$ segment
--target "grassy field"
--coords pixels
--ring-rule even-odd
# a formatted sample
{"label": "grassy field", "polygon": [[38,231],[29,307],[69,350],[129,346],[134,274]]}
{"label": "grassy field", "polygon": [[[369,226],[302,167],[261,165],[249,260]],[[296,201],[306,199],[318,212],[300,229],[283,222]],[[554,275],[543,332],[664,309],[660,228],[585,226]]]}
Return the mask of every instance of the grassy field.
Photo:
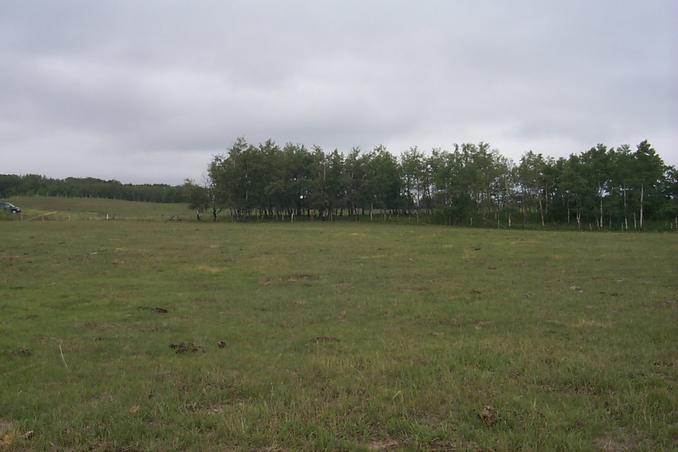
{"label": "grassy field", "polygon": [[[123,221],[0,221],[0,449],[115,450],[429,450],[637,450],[676,450],[678,444],[678,235],[504,231],[421,226],[348,224],[230,224]],[[57,211],[53,204],[34,208]]]}
{"label": "grassy field", "polygon": [[72,198],[37,196],[16,196],[9,199],[12,203],[22,208],[24,220],[40,221],[43,219],[50,220],[94,220],[105,219],[107,215],[111,219],[166,220],[175,217],[185,219],[193,218],[192,212],[188,209],[186,204],[176,203],[156,203],[94,198]]}

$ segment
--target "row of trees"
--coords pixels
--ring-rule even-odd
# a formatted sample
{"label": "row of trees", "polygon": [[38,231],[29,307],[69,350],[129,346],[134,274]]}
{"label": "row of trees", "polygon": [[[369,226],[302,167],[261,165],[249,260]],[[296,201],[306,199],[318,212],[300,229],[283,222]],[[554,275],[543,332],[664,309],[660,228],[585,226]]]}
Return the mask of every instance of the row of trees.
{"label": "row of trees", "polygon": [[518,224],[524,225],[569,224],[581,228],[644,229],[649,221],[678,225],[678,174],[675,168],[667,166],[646,140],[633,149],[627,145],[614,148],[600,144],[584,152],[555,160],[529,151],[515,164],[485,143],[456,145],[450,150],[435,149],[427,154],[414,147],[396,157],[380,145],[368,153],[355,148],[345,155],[337,150],[327,152],[317,146],[309,149],[302,145],[288,144],[281,147],[270,140],[257,145],[249,144],[240,137],[231,147],[226,155],[215,156],[208,168],[208,181],[201,186],[187,179],[185,186],[193,208],[201,212],[209,209],[215,221],[220,210],[228,209],[234,219],[260,218],[290,220],[300,216],[333,219],[339,216],[400,216],[425,217],[438,223],[509,227]]}
{"label": "row of trees", "polygon": [[19,195],[33,195],[75,197],[91,197],[156,202],[187,202],[188,196],[182,186],[173,186],[162,184],[123,184],[116,180],[104,180],[93,178],[74,178],[58,179],[48,178],[44,176],[31,174],[22,176],[13,174],[5,175],[0,174],[0,198],[6,198]]}

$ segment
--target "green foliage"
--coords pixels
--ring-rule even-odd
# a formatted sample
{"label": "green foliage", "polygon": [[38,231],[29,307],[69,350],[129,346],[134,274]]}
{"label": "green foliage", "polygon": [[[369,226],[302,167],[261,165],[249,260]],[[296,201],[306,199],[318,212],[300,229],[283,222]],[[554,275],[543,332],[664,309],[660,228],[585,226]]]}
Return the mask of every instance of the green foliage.
{"label": "green foliage", "polygon": [[174,203],[188,201],[180,187],[160,184],[123,184],[115,180],[104,180],[93,178],[78,178],[54,179],[43,176],[31,174],[21,176],[12,174],[6,175],[0,174],[0,198],[6,198],[19,195],[31,195],[73,197],[89,197],[154,202],[163,202]]}
{"label": "green foliage", "polygon": [[186,179],[183,188],[188,199],[189,203],[189,208],[197,210],[198,212],[202,212],[208,209],[211,204],[211,196],[210,189],[196,184],[192,180]]}
{"label": "green foliage", "polygon": [[429,156],[412,147],[397,159],[381,145],[366,154],[355,148],[345,156],[335,150],[328,154],[317,146],[310,150],[301,145],[286,144],[282,149],[270,140],[255,147],[239,137],[226,155],[216,156],[208,168],[216,205],[230,209],[235,219],[260,218],[283,219],[301,215],[332,219],[346,215],[355,217],[376,212],[391,216],[426,216],[436,223],[507,227],[519,222],[523,228],[535,223],[542,226],[565,225],[582,229],[645,229],[649,220],[663,228],[676,227],[674,175],[647,141],[640,143],[634,153],[627,144],[616,149],[600,144],[582,153],[556,160],[528,151],[516,165],[485,143],[455,145],[452,151],[434,149]]}

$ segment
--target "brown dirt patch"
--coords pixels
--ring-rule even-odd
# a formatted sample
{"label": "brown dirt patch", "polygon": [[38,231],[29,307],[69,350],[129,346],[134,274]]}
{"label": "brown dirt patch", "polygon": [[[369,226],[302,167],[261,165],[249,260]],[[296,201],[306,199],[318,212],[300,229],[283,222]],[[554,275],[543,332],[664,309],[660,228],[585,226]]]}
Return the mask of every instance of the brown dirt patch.
{"label": "brown dirt patch", "polygon": [[289,275],[285,280],[289,283],[308,283],[319,279],[320,278],[316,275],[305,273],[294,273]]}
{"label": "brown dirt patch", "polygon": [[477,330],[479,330],[486,326],[490,325],[493,322],[487,321],[479,321],[474,323],[474,328]]}
{"label": "brown dirt patch", "polygon": [[610,323],[608,322],[602,322],[594,320],[588,319],[580,319],[577,323],[572,326],[577,327],[589,327],[602,328],[606,328],[610,327]]}
{"label": "brown dirt patch", "polygon": [[628,444],[610,437],[604,437],[598,439],[594,441],[594,447],[598,450],[604,452],[618,452],[627,451],[632,449]]}
{"label": "brown dirt patch", "polygon": [[498,413],[496,409],[489,405],[486,405],[481,411],[478,415],[479,417],[486,426],[491,426],[495,425],[498,420]]}
{"label": "brown dirt patch", "polygon": [[206,265],[202,265],[198,266],[198,271],[205,273],[214,274],[221,273],[225,271],[226,270],[222,267],[218,267]]}
{"label": "brown dirt patch", "polygon": [[202,347],[201,347],[190,342],[182,342],[175,344],[170,344],[169,347],[174,350],[176,354],[190,353],[194,353],[202,351]]}
{"label": "brown dirt patch", "polygon": [[4,419],[0,418],[0,437],[4,435],[8,432],[13,429],[14,425],[11,421]]}
{"label": "brown dirt patch", "polygon": [[0,418],[0,451],[8,450],[12,450],[14,441],[18,437],[18,433],[16,429],[15,424],[9,420]]}
{"label": "brown dirt patch", "polygon": [[367,446],[368,450],[381,451],[390,451],[395,450],[399,447],[399,442],[395,440],[389,439],[383,440],[377,440],[370,442]]}

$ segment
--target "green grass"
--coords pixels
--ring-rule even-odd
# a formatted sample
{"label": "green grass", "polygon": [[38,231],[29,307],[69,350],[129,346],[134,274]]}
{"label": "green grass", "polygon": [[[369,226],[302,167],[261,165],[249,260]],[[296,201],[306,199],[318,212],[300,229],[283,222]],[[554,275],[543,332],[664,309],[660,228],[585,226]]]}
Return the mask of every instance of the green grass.
{"label": "green grass", "polygon": [[167,220],[173,217],[184,219],[194,218],[186,204],[176,203],[164,203],[142,202],[96,198],[74,198],[35,196],[17,196],[11,198],[10,202],[22,208],[24,220],[42,221],[43,217],[47,220],[94,220],[105,219],[107,215],[111,219],[120,219]]}
{"label": "green grass", "polygon": [[[463,229],[432,226],[348,224],[229,224],[120,221],[22,222],[0,222],[0,449],[153,450],[303,449],[314,450],[420,449],[571,450],[676,450],[678,435],[678,235],[666,234],[567,233]],[[199,349],[178,354],[169,345],[183,343]]]}

